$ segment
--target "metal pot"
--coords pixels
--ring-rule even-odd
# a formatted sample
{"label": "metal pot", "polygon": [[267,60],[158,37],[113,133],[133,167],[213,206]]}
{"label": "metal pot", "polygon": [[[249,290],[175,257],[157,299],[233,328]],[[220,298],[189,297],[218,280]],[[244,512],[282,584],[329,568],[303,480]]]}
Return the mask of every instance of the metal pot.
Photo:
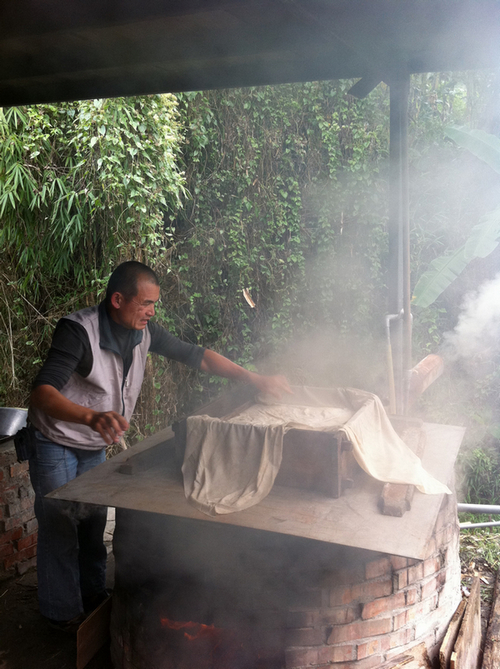
{"label": "metal pot", "polygon": [[26,426],[27,418],[27,410],[19,408],[10,408],[0,407],[0,437],[15,435],[20,429]]}

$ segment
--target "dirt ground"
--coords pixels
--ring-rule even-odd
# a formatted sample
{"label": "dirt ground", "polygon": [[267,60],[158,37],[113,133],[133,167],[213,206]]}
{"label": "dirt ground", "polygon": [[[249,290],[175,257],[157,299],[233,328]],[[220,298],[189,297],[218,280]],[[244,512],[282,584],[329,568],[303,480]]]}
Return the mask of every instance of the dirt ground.
{"label": "dirt ground", "polygon": [[[59,631],[51,629],[40,615],[38,610],[36,573],[33,569],[21,577],[0,583],[0,669],[76,669],[76,636],[71,636]],[[104,646],[88,665],[86,669],[112,669],[108,646]]]}
{"label": "dirt ground", "polygon": [[[36,570],[34,569],[20,577],[0,582],[0,669],[76,669],[76,636],[72,636],[49,627],[38,611]],[[106,587],[112,589],[114,582],[114,560],[111,549],[114,526],[114,509],[108,509],[108,520],[104,536],[104,540],[108,553]],[[86,669],[113,669],[109,652],[109,645],[105,645],[87,666]]]}

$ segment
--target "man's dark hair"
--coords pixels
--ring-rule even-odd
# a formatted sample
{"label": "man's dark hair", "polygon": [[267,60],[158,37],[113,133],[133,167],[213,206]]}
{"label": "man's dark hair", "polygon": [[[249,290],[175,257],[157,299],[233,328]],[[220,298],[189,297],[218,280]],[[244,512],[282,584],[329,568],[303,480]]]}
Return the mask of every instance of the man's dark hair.
{"label": "man's dark hair", "polygon": [[109,279],[106,292],[106,303],[110,305],[111,296],[116,292],[121,293],[127,301],[136,296],[138,292],[138,279],[142,277],[154,285],[159,286],[159,279],[155,272],[148,266],[138,261],[128,261],[121,264],[114,270]]}

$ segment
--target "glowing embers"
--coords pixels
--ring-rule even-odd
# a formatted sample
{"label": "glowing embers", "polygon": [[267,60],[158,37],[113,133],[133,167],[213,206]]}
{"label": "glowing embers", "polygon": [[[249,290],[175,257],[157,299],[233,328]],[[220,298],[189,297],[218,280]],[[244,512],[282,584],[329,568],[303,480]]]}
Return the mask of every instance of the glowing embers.
{"label": "glowing embers", "polygon": [[203,636],[214,637],[218,636],[223,630],[218,629],[213,625],[207,625],[191,621],[187,622],[172,621],[166,618],[162,618],[161,621],[162,626],[174,630],[180,630],[184,631],[184,635],[187,639],[194,640],[203,637]]}
{"label": "glowing embers", "polygon": [[166,652],[170,661],[167,666],[176,669],[238,669],[254,669],[258,668],[267,669],[268,665],[261,662],[257,654],[253,651],[250,636],[235,630],[218,628],[214,626],[192,621],[176,621],[162,616],[161,624],[166,636]]}

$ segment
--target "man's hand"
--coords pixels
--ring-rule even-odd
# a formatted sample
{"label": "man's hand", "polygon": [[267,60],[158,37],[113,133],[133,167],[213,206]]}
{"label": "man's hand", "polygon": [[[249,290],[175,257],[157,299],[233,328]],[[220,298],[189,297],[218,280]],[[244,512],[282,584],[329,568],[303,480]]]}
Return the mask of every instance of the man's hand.
{"label": "man's hand", "polygon": [[107,445],[118,442],[123,434],[128,429],[129,424],[125,418],[116,412],[97,412],[70,401],[52,386],[42,385],[35,388],[31,395],[31,404],[42,410],[48,415],[59,420],[77,423],[86,425],[100,434]]}
{"label": "man's hand", "polygon": [[101,436],[108,445],[118,443],[125,432],[130,427],[124,417],[114,411],[107,411],[102,413],[94,412],[87,425],[100,434]]}
{"label": "man's hand", "polygon": [[200,367],[201,371],[207,372],[236,381],[253,384],[260,392],[269,394],[279,399],[282,397],[283,393],[294,394],[285,377],[281,375],[267,376],[258,374],[245,369],[227,359],[216,352],[206,349]]}
{"label": "man's hand", "polygon": [[94,412],[87,424],[92,429],[100,434],[107,445],[119,442],[124,433],[129,427],[129,423],[124,417],[117,413],[112,411],[110,412]]}
{"label": "man's hand", "polygon": [[250,380],[253,385],[262,393],[268,394],[280,400],[284,393],[289,394],[294,394],[290,387],[286,378],[282,375],[278,375],[268,376],[252,373]]}

